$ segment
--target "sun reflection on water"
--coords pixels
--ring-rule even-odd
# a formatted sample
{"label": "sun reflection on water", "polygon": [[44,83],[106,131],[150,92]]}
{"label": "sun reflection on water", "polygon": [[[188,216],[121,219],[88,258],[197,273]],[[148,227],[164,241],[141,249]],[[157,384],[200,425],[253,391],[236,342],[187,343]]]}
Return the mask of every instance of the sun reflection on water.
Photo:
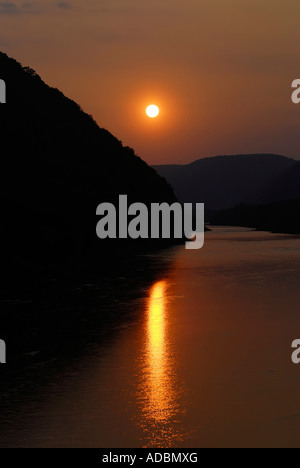
{"label": "sun reflection on water", "polygon": [[180,434],[177,417],[180,412],[180,406],[179,402],[180,396],[175,357],[171,345],[169,334],[168,308],[166,290],[168,285],[166,281],[161,281],[154,284],[150,292],[148,300],[145,333],[145,345],[144,352],[142,356],[142,382],[139,389],[138,398],[141,402],[142,410],[142,416],[140,424],[147,438],[147,447],[164,447],[166,448],[174,446],[180,438]]}

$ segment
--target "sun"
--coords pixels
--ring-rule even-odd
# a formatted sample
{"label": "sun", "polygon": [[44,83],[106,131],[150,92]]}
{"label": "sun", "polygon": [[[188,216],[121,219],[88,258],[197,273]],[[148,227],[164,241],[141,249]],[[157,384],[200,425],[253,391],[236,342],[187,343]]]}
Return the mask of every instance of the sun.
{"label": "sun", "polygon": [[160,111],[158,106],[154,105],[149,105],[146,110],[146,112],[147,116],[151,118],[155,118],[159,115]]}

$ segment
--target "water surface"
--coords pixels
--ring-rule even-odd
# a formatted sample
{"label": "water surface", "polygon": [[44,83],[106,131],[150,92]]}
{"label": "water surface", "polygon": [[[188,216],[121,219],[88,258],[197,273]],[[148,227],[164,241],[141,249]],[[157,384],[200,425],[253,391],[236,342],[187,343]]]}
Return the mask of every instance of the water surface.
{"label": "water surface", "polygon": [[[291,342],[300,336],[300,238],[235,228],[213,228],[213,232],[207,233],[205,247],[198,251],[189,251],[180,246],[154,255],[156,264],[170,258],[170,268],[162,271],[158,278],[145,288],[140,288],[136,298],[129,295],[119,303],[114,302],[117,296],[112,290],[109,297],[111,304],[107,306],[95,299],[93,306],[101,314],[117,308],[123,315],[122,319],[108,324],[108,329],[95,327],[95,339],[76,355],[58,358],[54,363],[33,360],[31,372],[24,375],[18,384],[2,393],[1,446],[44,447],[280,447],[300,447],[300,367],[291,363]],[[122,284],[130,288],[134,287],[126,277]],[[76,311],[76,303],[69,306]]]}

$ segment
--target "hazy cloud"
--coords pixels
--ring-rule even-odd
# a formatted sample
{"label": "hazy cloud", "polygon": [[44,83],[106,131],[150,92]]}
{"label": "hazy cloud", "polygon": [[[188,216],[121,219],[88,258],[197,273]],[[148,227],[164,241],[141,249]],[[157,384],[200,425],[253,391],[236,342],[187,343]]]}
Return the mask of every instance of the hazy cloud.
{"label": "hazy cloud", "polygon": [[28,14],[39,13],[39,9],[35,3],[27,2],[20,3],[12,2],[0,2],[0,15],[11,15]]}
{"label": "hazy cloud", "polygon": [[18,13],[18,8],[16,4],[11,2],[0,2],[0,14],[14,14]]}
{"label": "hazy cloud", "polygon": [[47,12],[57,9],[63,10],[67,10],[72,8],[72,6],[69,2],[65,1],[61,1],[57,3],[49,1],[39,1],[39,3],[35,2],[12,2],[6,1],[8,2],[0,2],[0,15],[8,15],[33,14]]}
{"label": "hazy cloud", "polygon": [[60,2],[57,4],[58,8],[63,9],[70,9],[71,7],[71,5],[69,3],[65,2]]}

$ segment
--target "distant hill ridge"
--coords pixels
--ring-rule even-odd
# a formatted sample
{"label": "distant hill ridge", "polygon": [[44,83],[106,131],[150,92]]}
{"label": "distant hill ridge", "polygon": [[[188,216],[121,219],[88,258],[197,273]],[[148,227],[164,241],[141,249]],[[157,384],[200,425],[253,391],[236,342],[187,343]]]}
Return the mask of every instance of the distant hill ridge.
{"label": "distant hill ridge", "polygon": [[[275,154],[245,154],[230,156],[219,156],[200,159],[186,165],[157,165],[152,167],[171,184],[179,200],[183,202],[205,202],[207,209],[216,210],[230,208],[242,203],[264,203],[300,197],[299,178],[299,164],[296,160]],[[293,196],[289,197],[292,192]]]}

